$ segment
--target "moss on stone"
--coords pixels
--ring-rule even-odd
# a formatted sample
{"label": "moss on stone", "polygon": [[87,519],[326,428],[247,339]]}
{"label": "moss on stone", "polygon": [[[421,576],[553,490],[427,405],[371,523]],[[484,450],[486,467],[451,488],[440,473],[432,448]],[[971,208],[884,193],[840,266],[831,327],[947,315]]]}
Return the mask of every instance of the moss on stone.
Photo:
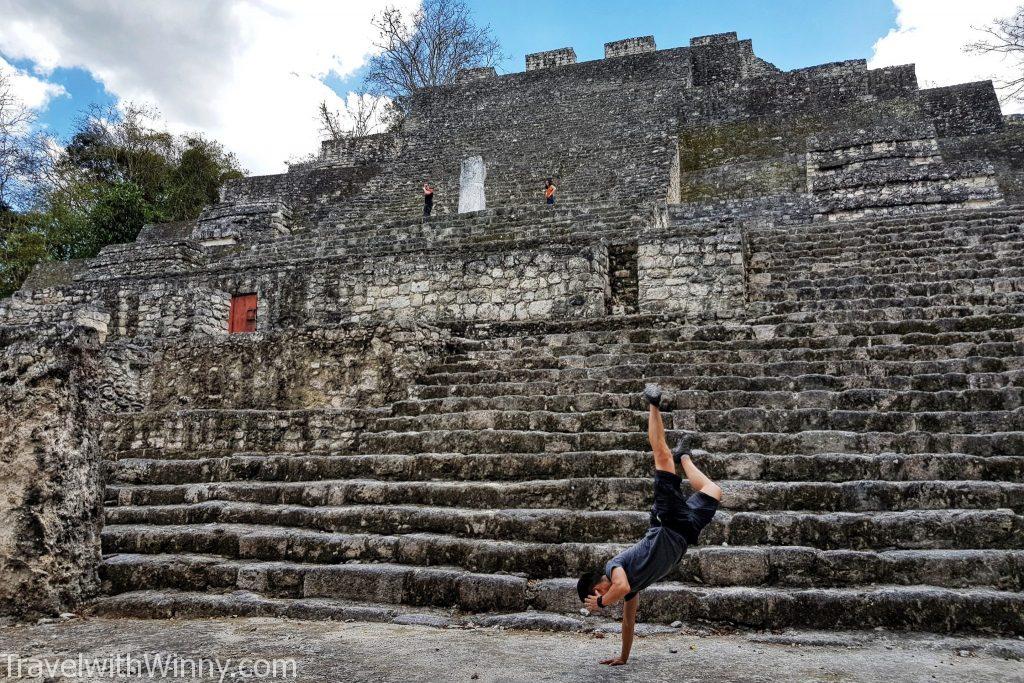
{"label": "moss on stone", "polygon": [[788,157],[805,153],[807,137],[832,130],[838,126],[847,129],[893,119],[911,118],[919,114],[919,105],[912,100],[896,99],[882,102],[871,101],[825,111],[800,113],[783,117],[759,117],[708,125],[694,125],[682,128],[679,135],[680,181],[680,200],[685,201],[720,198],[742,198],[764,194],[802,191],[805,181],[805,168]]}

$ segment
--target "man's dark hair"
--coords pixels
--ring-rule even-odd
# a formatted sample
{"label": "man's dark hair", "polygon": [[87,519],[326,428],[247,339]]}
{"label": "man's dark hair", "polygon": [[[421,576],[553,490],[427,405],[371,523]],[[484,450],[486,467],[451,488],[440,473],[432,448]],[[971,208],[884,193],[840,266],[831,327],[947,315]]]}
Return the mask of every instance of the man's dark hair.
{"label": "man's dark hair", "polygon": [[581,602],[585,600],[593,591],[594,587],[601,581],[605,573],[601,570],[593,570],[585,573],[581,576],[577,584],[577,591]]}

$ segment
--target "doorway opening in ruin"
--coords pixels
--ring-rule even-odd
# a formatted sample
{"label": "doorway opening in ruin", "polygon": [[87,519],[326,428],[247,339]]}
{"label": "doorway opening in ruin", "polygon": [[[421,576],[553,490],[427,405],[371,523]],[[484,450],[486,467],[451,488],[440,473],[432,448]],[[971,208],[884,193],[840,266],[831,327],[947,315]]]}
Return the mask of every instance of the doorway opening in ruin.
{"label": "doorway opening in ruin", "polygon": [[229,333],[249,333],[256,332],[257,326],[257,293],[252,293],[232,295],[230,310],[229,325],[228,329]]}
{"label": "doorway opening in ruin", "polygon": [[608,259],[610,290],[610,295],[606,301],[607,313],[611,315],[624,315],[638,313],[638,302],[639,296],[637,258],[638,247],[636,242],[614,244],[608,245]]}

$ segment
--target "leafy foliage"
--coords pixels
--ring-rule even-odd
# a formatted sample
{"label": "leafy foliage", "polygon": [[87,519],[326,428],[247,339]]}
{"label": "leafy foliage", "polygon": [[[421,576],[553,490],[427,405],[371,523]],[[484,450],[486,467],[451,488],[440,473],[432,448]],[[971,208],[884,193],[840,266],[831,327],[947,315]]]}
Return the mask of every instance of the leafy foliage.
{"label": "leafy foliage", "polygon": [[105,245],[133,241],[145,223],[195,219],[204,207],[218,200],[219,190],[225,181],[245,175],[236,158],[216,142],[199,135],[175,135],[158,126],[155,111],[129,104],[120,108],[93,108],[83,113],[67,145],[52,156],[37,178],[31,207],[22,212],[14,212],[6,202],[0,208],[0,297],[16,290],[35,264],[44,259],[63,260],[95,256]]}

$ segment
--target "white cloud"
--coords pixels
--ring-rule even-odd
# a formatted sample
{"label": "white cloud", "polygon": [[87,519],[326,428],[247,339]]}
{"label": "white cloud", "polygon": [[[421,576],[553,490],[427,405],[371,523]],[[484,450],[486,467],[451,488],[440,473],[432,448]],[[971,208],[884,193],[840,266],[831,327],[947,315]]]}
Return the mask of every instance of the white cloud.
{"label": "white cloud", "polygon": [[0,56],[0,72],[6,76],[11,89],[14,95],[24,106],[37,111],[44,109],[52,98],[66,94],[64,88],[58,84],[48,82],[14,66]]}
{"label": "white cloud", "polygon": [[[932,87],[979,80],[1004,80],[1018,75],[1020,70],[1019,60],[992,54],[980,55],[965,53],[962,47],[983,37],[974,27],[980,28],[989,24],[995,19],[1012,15],[1019,4],[1017,0],[893,0],[897,10],[897,27],[876,42],[869,66],[874,67],[911,63],[916,63],[918,79],[922,87]],[[1004,113],[1024,111],[1024,105],[1003,101]]]}
{"label": "white cloud", "polygon": [[360,67],[372,49],[371,17],[384,6],[392,4],[409,10],[418,4],[416,0],[365,0],[358,2],[332,0],[23,0],[0,0],[0,51],[12,58],[30,59],[42,74],[56,67],[85,68],[112,93],[122,99],[149,103],[158,107],[174,130],[196,129],[205,132],[236,152],[252,173],[280,172],[285,159],[316,149],[319,135],[315,117],[317,104],[324,99],[334,109],[341,109],[344,101],[323,82],[330,72],[344,78]]}

